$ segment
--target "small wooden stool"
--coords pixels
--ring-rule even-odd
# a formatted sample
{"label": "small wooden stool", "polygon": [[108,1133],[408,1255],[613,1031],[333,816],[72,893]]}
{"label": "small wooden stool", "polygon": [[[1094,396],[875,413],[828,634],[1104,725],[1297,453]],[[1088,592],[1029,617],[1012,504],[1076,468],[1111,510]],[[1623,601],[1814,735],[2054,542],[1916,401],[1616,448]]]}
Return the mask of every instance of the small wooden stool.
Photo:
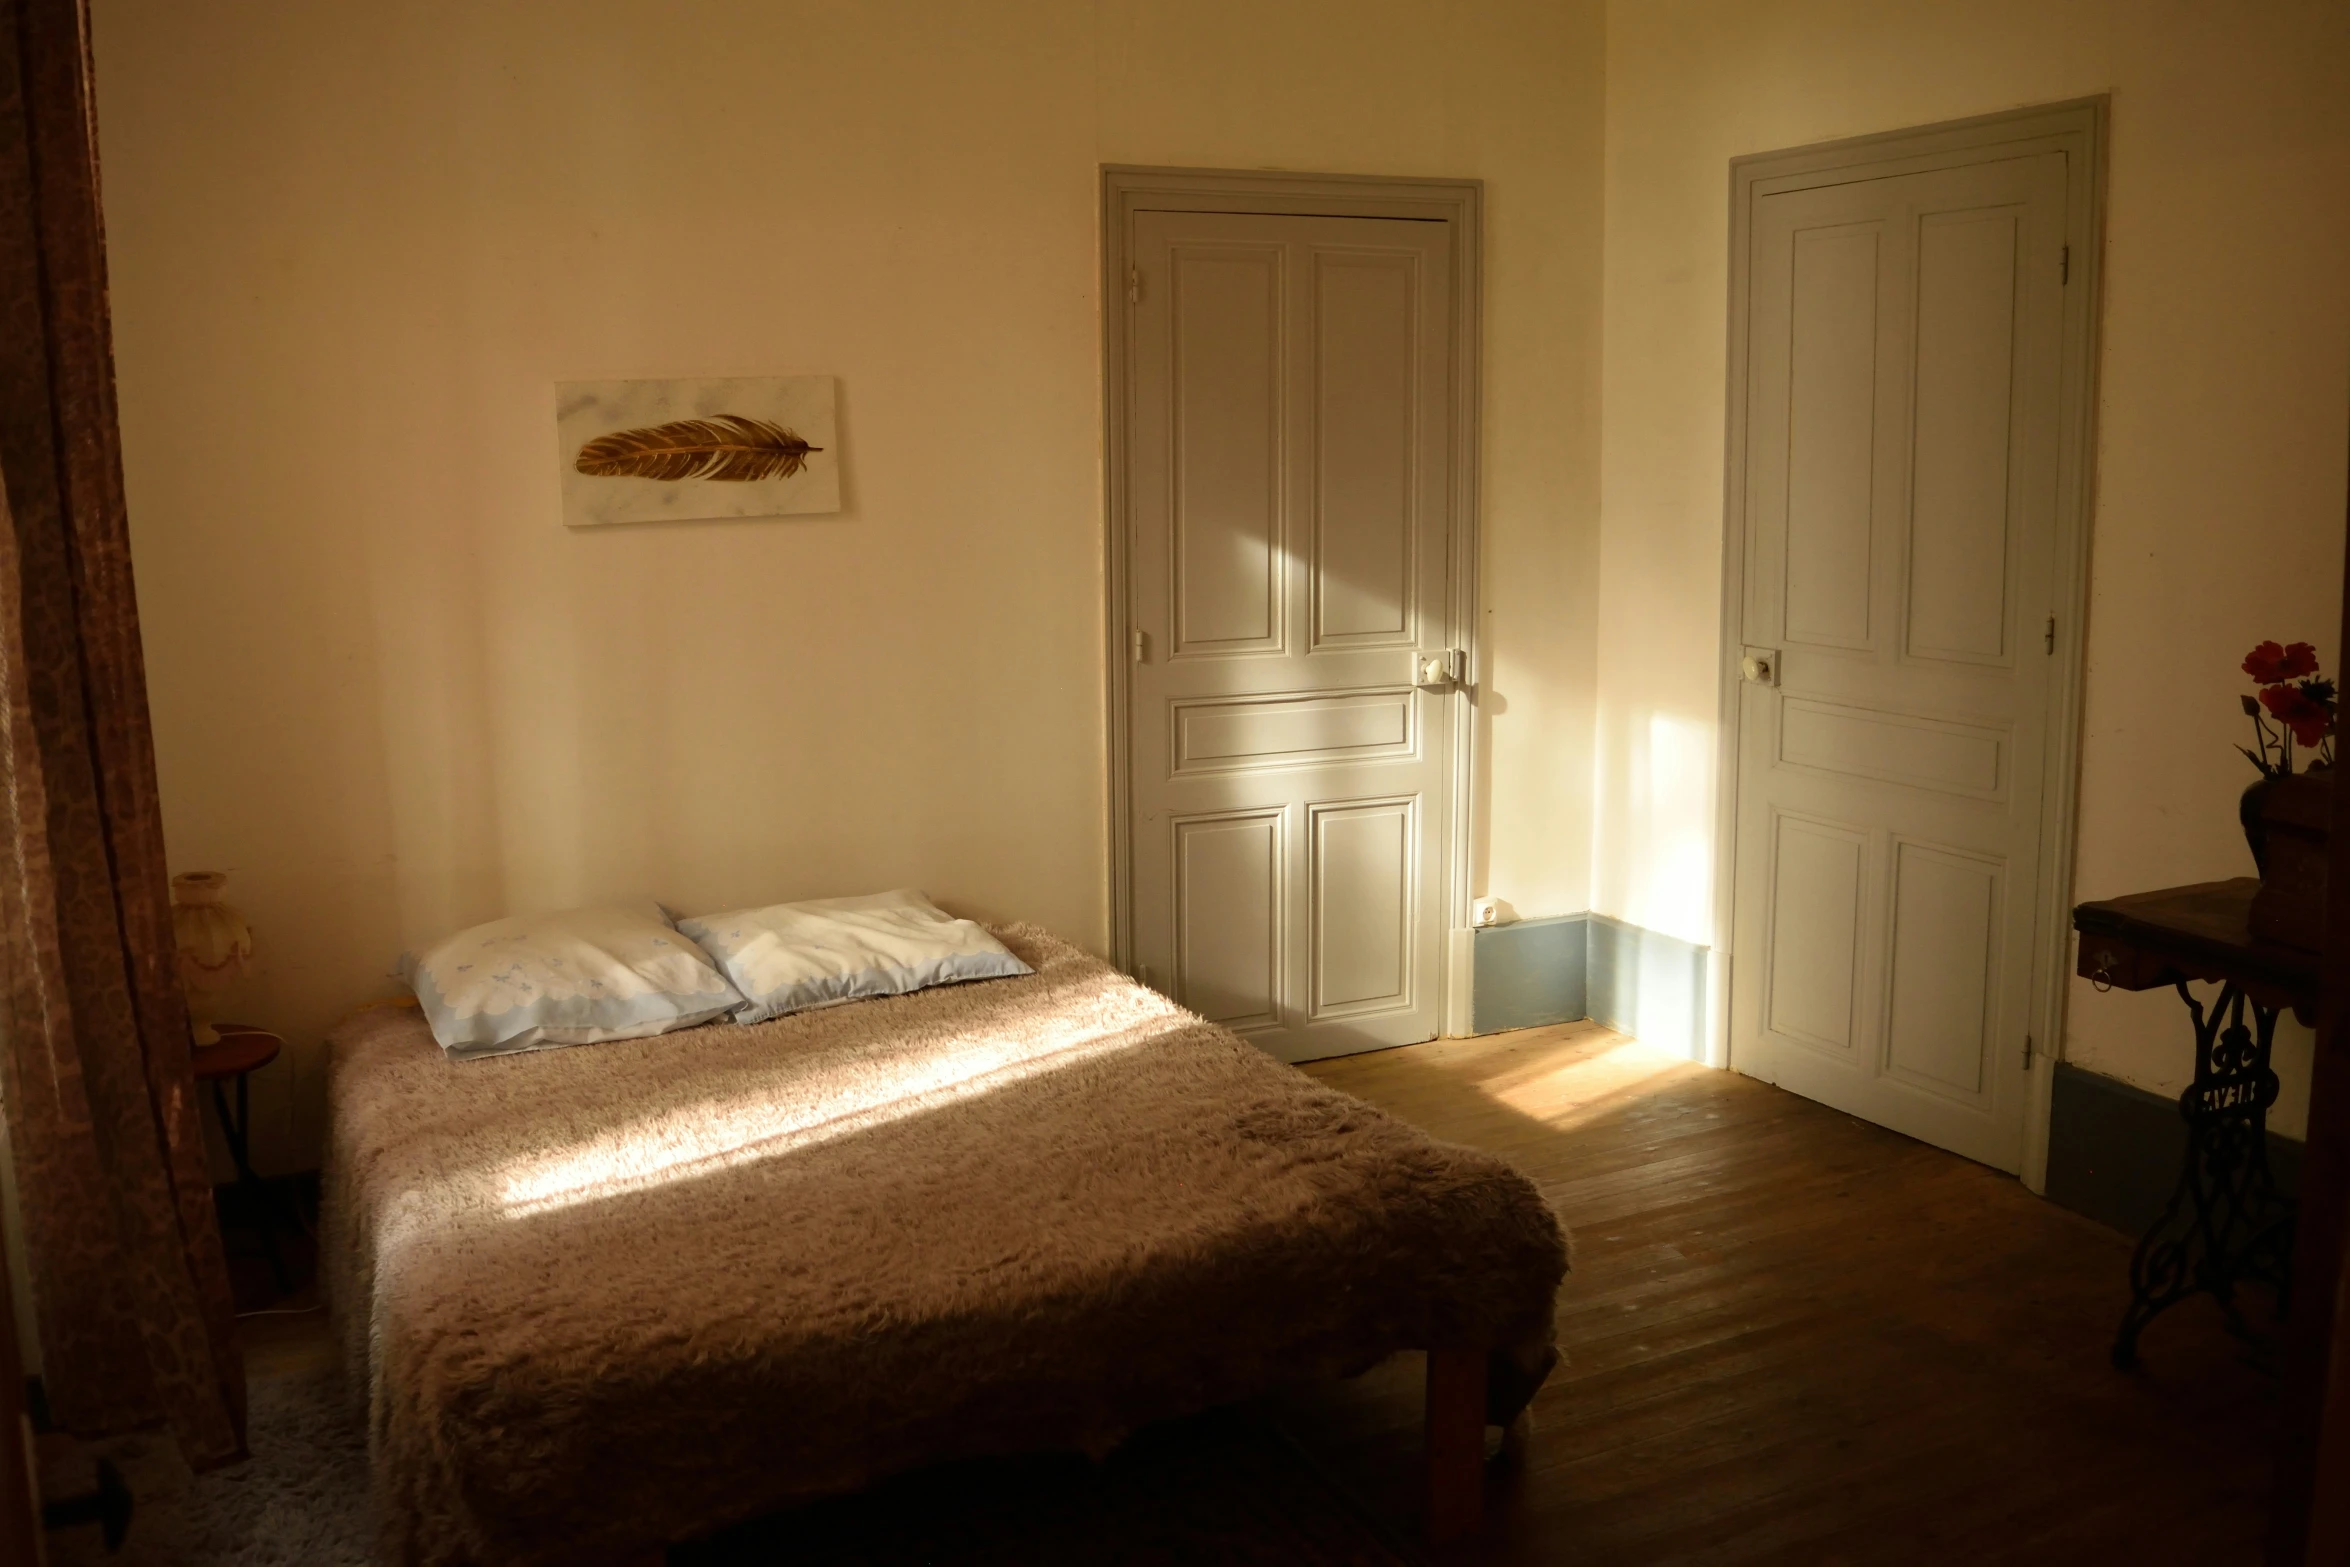
{"label": "small wooden stool", "polygon": [[[292,1287],[267,1217],[279,1207],[274,1194],[252,1168],[249,1155],[249,1075],[276,1060],[283,1049],[283,1040],[272,1032],[247,1024],[219,1023],[217,1043],[195,1046],[192,1053],[196,1080],[209,1083],[213,1102],[241,1187],[263,1212],[262,1235],[271,1268],[281,1292]],[[232,1077],[235,1085],[235,1113],[231,1113],[225,1085]]]}

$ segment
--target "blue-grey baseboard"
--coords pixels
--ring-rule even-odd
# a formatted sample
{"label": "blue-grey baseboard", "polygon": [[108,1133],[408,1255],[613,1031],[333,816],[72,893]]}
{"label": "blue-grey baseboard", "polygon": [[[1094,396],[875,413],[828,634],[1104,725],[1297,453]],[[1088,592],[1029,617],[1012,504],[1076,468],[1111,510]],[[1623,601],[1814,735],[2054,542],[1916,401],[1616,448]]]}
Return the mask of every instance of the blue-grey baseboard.
{"label": "blue-grey baseboard", "polygon": [[1479,929],[1473,933],[1472,1031],[1479,1034],[1589,1018],[1648,1042],[1699,1057],[1704,1051],[1706,948],[1603,915],[1582,913]]}
{"label": "blue-grey baseboard", "polygon": [[1587,914],[1572,914],[1479,929],[1473,932],[1472,1031],[1479,1034],[1578,1020],[1590,1016],[1587,1003]]}
{"label": "blue-grey baseboard", "polygon": [[1705,1044],[1707,948],[1596,913],[1589,918],[1588,987],[1591,1019],[1638,1039],[1698,1059],[1703,1057]]}
{"label": "blue-grey baseboard", "polygon": [[[2046,1190],[2049,1199],[2133,1236],[2143,1233],[2161,1214],[2179,1180],[2188,1138],[2176,1100],[2061,1062],[2054,1067]],[[2297,1188],[2303,1144],[2271,1132],[2269,1139],[2269,1163],[2280,1188],[2289,1194]]]}

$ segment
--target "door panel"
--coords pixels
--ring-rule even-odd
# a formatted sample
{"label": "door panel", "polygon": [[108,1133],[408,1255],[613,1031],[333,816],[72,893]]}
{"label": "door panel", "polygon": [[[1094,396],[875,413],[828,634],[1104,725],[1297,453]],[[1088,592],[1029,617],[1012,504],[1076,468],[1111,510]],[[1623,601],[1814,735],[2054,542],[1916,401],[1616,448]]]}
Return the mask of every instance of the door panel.
{"label": "door panel", "polygon": [[1409,1005],[1412,976],[1410,959],[1415,800],[1405,799],[1361,805],[1312,807],[1313,1015],[1318,1018],[1372,1006]]}
{"label": "door panel", "polygon": [[1178,653],[1278,646],[1282,572],[1278,548],[1282,418],[1282,251],[1273,247],[1186,247],[1169,257],[1174,311],[1180,323],[1173,360],[1173,517],[1176,541]]}
{"label": "door panel", "polygon": [[1776,651],[1774,683],[1741,686],[1733,950],[1761,956],[1761,973],[1733,972],[1729,1018],[1734,1066],[2003,1169],[2021,1162],[2034,916],[2026,890],[2038,884],[2050,674],[2038,629],[2053,605],[2066,158],[2053,152],[1757,195],[1746,262],[1745,582],[1739,595],[1744,643]]}
{"label": "door panel", "polygon": [[1776,820],[1768,932],[1769,1018],[1772,1029],[1792,1040],[1836,1051],[1849,1051],[1854,1044],[1853,1009],[1859,961],[1867,835],[1850,827],[1783,816]]}
{"label": "door panel", "polygon": [[1895,844],[1889,1058],[1893,1072],[1941,1090],[1954,1090],[1971,1099],[1983,1092],[1991,1024],[1996,1016],[1998,939],[2002,910],[2001,866],[1994,861],[1903,842]]}
{"label": "door panel", "polygon": [[1237,1028],[1275,1022],[1280,985],[1280,904],[1282,815],[1278,810],[1176,820],[1176,984],[1202,1016]]}
{"label": "door panel", "polygon": [[2007,602],[2012,366],[2019,225],[2013,212],[1932,215],[1918,224],[1916,409],[1909,545],[1908,651],[1912,657],[2005,662],[2009,655]]}
{"label": "door panel", "polygon": [[1227,702],[1179,702],[1175,704],[1174,771],[1178,774],[1347,760],[1407,759],[1414,749],[1415,692],[1409,688],[1327,697],[1276,697]]}
{"label": "door panel", "polygon": [[1290,1061],[1428,1039],[1437,1034],[1446,885],[1442,823],[1449,822],[1453,692],[1414,685],[1414,655],[1448,645],[1453,333],[1448,225],[1394,220],[1145,212],[1134,221],[1141,290],[1128,315],[1129,622],[1140,635],[1128,706],[1133,957],[1140,976]]}
{"label": "door panel", "polygon": [[1866,710],[1792,697],[1779,703],[1780,739],[1777,760],[1785,766],[1813,768],[1991,800],[2004,798],[2009,732],[2005,729],[1953,722],[1920,715]]}
{"label": "door panel", "polygon": [[1796,235],[1791,267],[1792,338],[1789,367],[1784,621],[1786,639],[1863,649],[1870,646],[1872,451],[1875,397],[1877,234],[1872,226],[1807,230]]}
{"label": "door panel", "polygon": [[1408,642],[1414,637],[1415,529],[1420,520],[1410,473],[1414,456],[1412,432],[1423,416],[1417,405],[1417,254],[1320,250],[1315,254],[1315,483],[1313,537],[1316,645]]}

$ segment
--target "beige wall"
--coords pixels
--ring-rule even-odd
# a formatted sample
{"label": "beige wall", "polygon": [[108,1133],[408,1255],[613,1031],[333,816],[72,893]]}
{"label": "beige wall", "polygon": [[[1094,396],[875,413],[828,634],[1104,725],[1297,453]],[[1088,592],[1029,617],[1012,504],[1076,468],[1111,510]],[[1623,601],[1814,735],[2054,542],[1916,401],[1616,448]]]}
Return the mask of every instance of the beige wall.
{"label": "beige wall", "polygon": [[[2333,0],[2159,3],[1944,0],[1898,5],[1840,0],[1619,0],[1609,7],[1598,762],[1593,901],[1599,909],[1695,940],[1711,942],[1712,763],[1717,699],[1728,161],[1739,154],[2108,92],[2112,132],[2077,895],[2082,898],[2250,872],[2233,805],[2245,781],[2237,660],[2263,637],[2312,639],[2337,668],[2350,364],[2350,7]],[[2075,987],[2066,1050],[2079,1065],[2170,1092],[2188,1075],[2183,1019],[2169,996],[2099,996]],[[2308,1054],[2306,1034],[2293,1039],[2283,1126],[2298,1130]]]}
{"label": "beige wall", "polygon": [[[914,883],[970,913],[1040,920],[1097,947],[1106,939],[1096,175],[1102,161],[1483,177],[1488,183],[1485,571],[1491,668],[1489,888],[1533,913],[1569,912],[1587,902],[1599,379],[1600,1],[1447,6],[1434,0],[968,0],[315,5],[304,0],[96,0],[99,94],[127,473],[170,847],[176,868],[227,867],[266,952],[239,1010],[292,1036],[295,1058],[259,1086],[264,1163],[304,1163],[315,1149],[316,1038],[344,1009],[378,994],[401,947],[503,912],[635,894],[693,909]],[[550,383],[559,378],[797,372],[839,376],[846,504],[839,517],[568,532],[558,524]]]}
{"label": "beige wall", "polygon": [[[240,1009],[291,1034],[297,1059],[261,1087],[266,1157],[298,1163],[312,1148],[316,1037],[345,1007],[378,994],[401,946],[502,911],[644,892],[687,908],[913,882],[976,914],[1039,919],[1097,945],[1105,940],[1096,166],[1115,161],[1482,177],[1488,188],[1484,545],[1487,758],[1479,883],[1529,915],[1598,910],[1710,943],[1727,165],[1735,154],[2109,91],[2113,131],[2079,895],[2238,872],[2235,659],[2259,637],[2311,637],[2333,658],[2350,354],[2350,8],[2318,0],[2186,5],[1977,0],[1616,0],[1443,5],[1440,0],[903,0],[896,4],[406,3],[96,0],[100,100],[128,475],[171,849],[179,868],[227,866],[268,954]],[[840,517],[566,533],[555,518],[550,383],[560,377],[777,372],[839,375],[847,502]],[[2079,994],[2071,1012],[2072,1059],[2161,1089],[2184,1071],[2168,1000]]]}

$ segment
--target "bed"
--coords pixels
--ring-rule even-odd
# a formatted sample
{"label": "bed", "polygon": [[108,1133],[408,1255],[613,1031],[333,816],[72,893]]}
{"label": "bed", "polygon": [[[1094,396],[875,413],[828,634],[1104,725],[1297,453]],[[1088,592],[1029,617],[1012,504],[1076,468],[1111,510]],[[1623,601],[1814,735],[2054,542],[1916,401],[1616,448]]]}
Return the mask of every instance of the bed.
{"label": "bed", "polygon": [[1351,1374],[1401,1349],[1428,1349],[1438,1512],[1472,1513],[1484,1422],[1506,1422],[1549,1370],[1553,1298],[1568,1266],[1567,1236],[1531,1183],[1499,1159],[1444,1144],[1286,1067],[1041,930],[1017,925],[996,933],[1035,973],[808,1012],[752,1026],[710,1025],[648,1038],[450,1063],[413,1009],[363,1011],[332,1035],[321,1274],[356,1396],[363,1399],[389,1559],[426,1567],[627,1561],[727,1523],[933,1461],[1051,1449],[1105,1451],[1138,1425],[1252,1396],[1294,1379]]}

